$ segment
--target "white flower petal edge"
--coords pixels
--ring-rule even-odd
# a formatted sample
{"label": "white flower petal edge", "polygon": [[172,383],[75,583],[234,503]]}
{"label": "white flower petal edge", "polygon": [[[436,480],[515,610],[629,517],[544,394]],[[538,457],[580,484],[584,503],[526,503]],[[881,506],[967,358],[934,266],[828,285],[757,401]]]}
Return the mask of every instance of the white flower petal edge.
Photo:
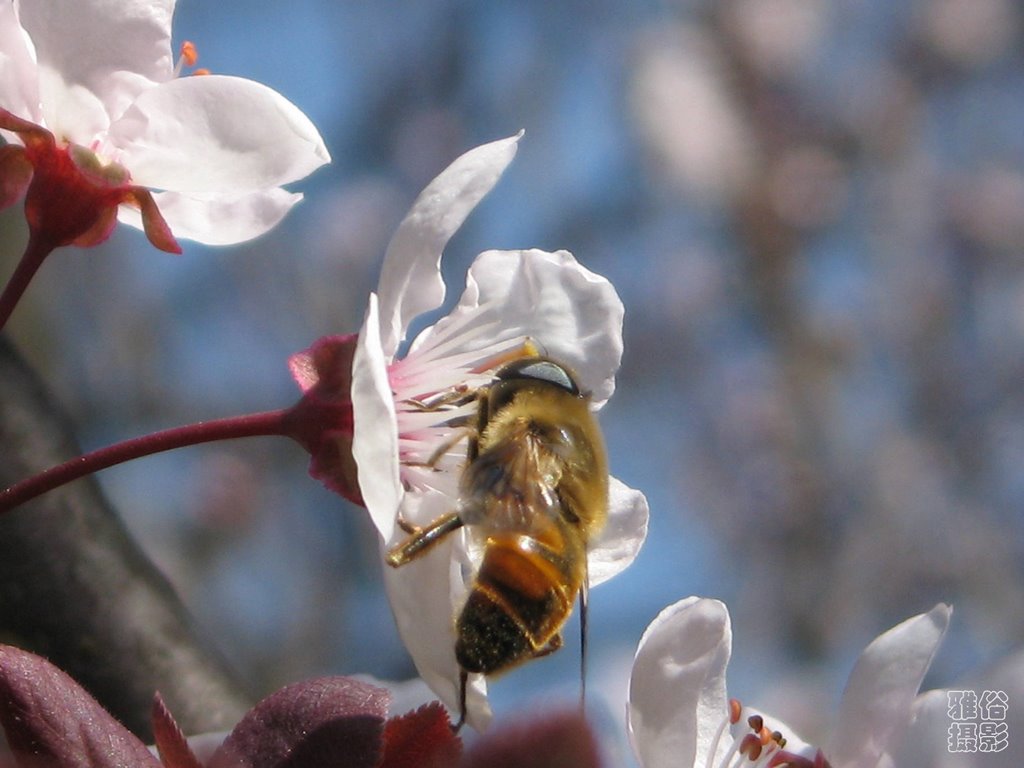
{"label": "white flower petal edge", "polygon": [[[716,738],[716,732],[728,710],[725,674],[731,651],[731,624],[727,609],[721,601],[690,596],[664,609],[646,629],[638,646],[630,679],[627,703],[627,730],[634,750],[644,768],[673,768],[702,765]],[[724,744],[719,750],[724,755]]]}
{"label": "white flower petal edge", "polygon": [[404,492],[400,484],[397,417],[387,371],[412,319],[422,312],[435,308],[443,301],[445,290],[439,267],[444,246],[479,201],[491,190],[514,156],[519,135],[480,146],[459,157],[419,195],[390,242],[384,260],[377,294],[371,297],[372,314],[369,310],[358,338],[353,368],[352,399],[354,424],[352,452],[358,468],[359,483],[368,512],[385,543],[392,538],[397,511]]}
{"label": "white flower petal edge", "polygon": [[[41,75],[48,72],[56,76],[42,78],[40,93],[47,129],[86,146],[90,137],[76,135],[78,122],[73,113],[76,99],[68,94],[88,92],[98,99],[109,119],[118,117],[131,101],[144,90],[172,78],[174,65],[171,49],[171,25],[175,0],[125,0],[115,3],[108,0],[35,0],[15,4],[21,24],[34,42]],[[104,131],[106,124],[95,127]]]}
{"label": "white flower petal edge", "polygon": [[212,75],[178,78],[142,92],[109,129],[108,140],[120,162],[131,170],[133,182],[153,188],[182,192],[199,197],[276,187],[304,177],[330,159],[322,140],[309,118],[280,94],[262,84],[239,77]]}
{"label": "white flower petal edge", "polygon": [[591,394],[593,408],[600,408],[614,392],[614,379],[622,354],[623,304],[608,279],[587,270],[567,251],[548,252],[533,249],[513,251],[487,251],[479,255],[470,268],[464,293],[451,313],[420,334],[411,346],[410,355],[442,342],[447,343],[446,354],[455,355],[480,346],[480,339],[465,332],[468,328],[493,329],[488,338],[492,342],[527,337],[540,344],[545,352],[574,368],[581,389]]}
{"label": "white flower petal edge", "polygon": [[[911,721],[899,742],[889,746],[879,765],[885,767],[894,766],[900,768],[972,768],[964,753],[950,753],[948,748],[949,728],[951,721],[948,710],[947,690],[928,690],[916,697],[911,710]],[[987,760],[986,768],[997,768],[998,764]],[[1007,765],[1019,766],[1019,758],[1010,757],[1013,762]]]}
{"label": "white flower petal edge", "polygon": [[647,501],[643,493],[627,486],[612,476],[609,480],[609,514],[605,527],[591,543],[588,553],[588,575],[590,586],[599,585],[621,572],[633,562],[646,538],[648,528],[649,510]]}
{"label": "white flower petal edge", "polygon": [[834,766],[845,768],[866,768],[877,765],[880,757],[891,749],[893,737],[908,725],[914,700],[950,622],[952,610],[948,605],[940,604],[928,612],[911,618],[882,634],[868,645],[856,662],[844,692],[831,744],[825,753]]}
{"label": "white flower petal edge", "polygon": [[365,505],[384,542],[390,541],[394,532],[396,517],[403,495],[399,472],[398,427],[393,395],[388,378],[387,362],[381,346],[377,296],[372,294],[362,329],[358,335],[353,361],[352,380],[353,435],[352,451],[357,467],[359,488]]}
{"label": "white flower petal edge", "polygon": [[385,255],[379,284],[381,335],[384,353],[390,360],[395,354],[413,318],[442,304],[446,289],[440,272],[440,261],[444,247],[479,202],[495,185],[516,154],[521,132],[515,136],[479,146],[460,156],[429,184],[420,194],[392,237]]}
{"label": "white flower petal edge", "polygon": [[38,80],[36,76],[36,61],[34,48],[28,35],[20,24],[14,5],[5,1],[0,6],[0,104],[9,111],[37,123],[42,119],[39,108]]}
{"label": "white flower petal edge", "polygon": [[[452,712],[459,713],[458,691],[459,669],[455,656],[454,608],[464,597],[464,583],[461,573],[464,560],[459,557],[459,550],[463,545],[463,535],[459,533],[448,536],[424,556],[397,569],[384,567],[384,583],[400,635],[421,677]],[[486,695],[486,682],[482,676],[472,676],[467,687],[467,722],[477,731],[485,730],[491,719],[491,712]],[[410,512],[426,519],[433,519],[449,511],[450,497],[441,493],[409,495]]]}
{"label": "white flower petal edge", "polygon": [[[176,237],[191,239],[210,245],[231,245],[257,237],[274,228],[303,197],[302,193],[293,193],[278,187],[240,195],[219,195],[207,201],[173,192],[155,192],[153,197],[163,217]],[[126,206],[119,206],[118,217],[120,222],[142,229],[142,219],[140,210]]]}

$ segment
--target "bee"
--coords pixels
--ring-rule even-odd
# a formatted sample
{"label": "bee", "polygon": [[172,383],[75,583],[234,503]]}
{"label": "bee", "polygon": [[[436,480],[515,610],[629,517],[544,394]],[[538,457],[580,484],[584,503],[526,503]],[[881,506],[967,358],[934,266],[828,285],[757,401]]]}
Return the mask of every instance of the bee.
{"label": "bee", "polygon": [[581,701],[585,684],[586,619],[588,545],[604,526],[608,505],[608,468],[603,438],[590,407],[590,395],[581,392],[569,367],[547,356],[531,355],[500,366],[490,383],[461,397],[464,403],[477,402],[475,424],[467,425],[467,459],[461,473],[457,508],[419,529],[400,519],[399,524],[411,536],[387,552],[388,565],[399,568],[428,550],[430,546],[464,525],[482,549],[480,563],[464,604],[455,620],[456,638],[455,653],[460,672],[458,730],[466,718],[466,687],[469,674],[493,675],[562,647],[562,630],[579,596],[581,624]]}

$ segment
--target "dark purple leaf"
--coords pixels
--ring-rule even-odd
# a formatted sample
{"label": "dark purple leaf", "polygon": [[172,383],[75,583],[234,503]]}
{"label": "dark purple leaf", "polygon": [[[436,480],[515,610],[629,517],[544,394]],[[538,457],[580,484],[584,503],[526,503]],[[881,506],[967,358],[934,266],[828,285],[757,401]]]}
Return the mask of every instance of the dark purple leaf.
{"label": "dark purple leaf", "polygon": [[452,732],[450,718],[441,703],[433,702],[405,715],[387,721],[384,736],[384,756],[378,768],[443,768],[457,765],[462,751],[461,740]]}
{"label": "dark purple leaf", "polygon": [[202,768],[201,764],[192,751],[184,735],[168,709],[159,693],[154,696],[151,712],[151,721],[155,743],[162,762],[165,768]]}
{"label": "dark purple leaf", "polygon": [[383,731],[391,694],[384,689],[343,677],[328,677],[289,685],[264,699],[247,714],[211,758],[208,768],[321,768],[325,766],[340,768],[375,768],[381,756]]}
{"label": "dark purple leaf", "polygon": [[141,742],[102,708],[91,696],[66,674],[42,658],[10,646],[0,646],[0,720],[12,751],[22,765],[68,768],[160,768],[159,760]]}
{"label": "dark purple leaf", "polygon": [[598,768],[601,764],[597,744],[586,720],[576,711],[554,713],[509,726],[498,728],[488,733],[470,749],[461,768],[563,768],[568,765],[577,768]]}

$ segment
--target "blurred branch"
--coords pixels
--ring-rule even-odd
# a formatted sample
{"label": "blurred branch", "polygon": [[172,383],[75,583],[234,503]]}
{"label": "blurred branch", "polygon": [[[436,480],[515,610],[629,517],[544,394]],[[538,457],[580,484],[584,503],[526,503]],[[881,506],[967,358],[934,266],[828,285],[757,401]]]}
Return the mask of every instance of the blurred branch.
{"label": "blurred branch", "polygon": [[[841,545],[836,520],[842,501],[836,479],[842,475],[831,463],[827,427],[833,386],[842,362],[829,338],[812,327],[802,313],[796,283],[801,270],[806,230],[818,223],[800,222],[779,208],[781,164],[801,153],[813,152],[816,156],[838,158],[857,150],[852,138],[814,113],[793,89],[760,71],[748,47],[737,33],[726,4],[710,15],[709,27],[719,43],[732,89],[755,142],[753,177],[732,202],[731,217],[743,247],[746,281],[761,330],[778,363],[780,398],[786,413],[785,427],[772,436],[774,444],[764,448],[779,456],[785,508],[757,511],[776,546],[797,567],[785,569],[784,583],[771,582],[773,611],[782,611],[775,619],[788,644],[809,659],[823,655],[828,647],[827,606],[835,597],[822,587],[820,574],[828,573]],[[810,196],[803,201],[808,210],[817,202]],[[753,602],[765,603],[760,595]]]}
{"label": "blurred branch", "polygon": [[[92,478],[86,478],[50,493],[0,517],[0,640],[45,656],[81,683],[116,717],[144,740],[151,740],[149,713],[154,691],[159,691],[187,734],[231,728],[251,704],[221,658],[203,638],[170,584],[135,542]],[[6,339],[0,338],[0,483],[6,486],[79,454],[67,417]]]}

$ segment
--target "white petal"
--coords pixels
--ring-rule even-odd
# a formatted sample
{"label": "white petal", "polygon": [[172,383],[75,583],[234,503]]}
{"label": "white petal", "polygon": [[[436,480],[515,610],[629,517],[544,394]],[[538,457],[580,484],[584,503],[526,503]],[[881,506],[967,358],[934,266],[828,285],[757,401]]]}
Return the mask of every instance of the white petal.
{"label": "white petal", "polygon": [[[948,748],[948,730],[952,722],[948,712],[949,705],[946,690],[930,690],[918,696],[911,707],[911,720],[903,737],[890,745],[880,764],[908,768],[968,768],[964,753],[949,753]],[[1011,758],[1009,765],[1019,766],[1019,758]],[[987,762],[992,768],[996,768],[996,764]]]}
{"label": "white petal", "polygon": [[[174,0],[51,0],[19,3],[19,14],[22,24],[33,40],[40,65],[60,75],[48,81],[54,85],[80,86],[94,94],[111,117],[117,117],[141,91],[172,76],[173,63],[170,45]],[[56,122],[49,125],[52,130],[70,127],[71,119],[60,116],[66,89],[50,90],[45,84],[40,94],[48,112],[54,109]]]}
{"label": "white petal", "polygon": [[[455,643],[454,620],[456,608],[464,598],[466,586],[461,576],[461,566],[455,555],[456,542],[462,540],[462,532],[457,532],[438,543],[426,554],[398,568],[385,567],[385,586],[400,635],[422,678],[449,709],[457,713],[459,670],[454,651]],[[442,494],[409,494],[402,513],[422,525],[450,511],[450,498]],[[491,719],[484,678],[477,675],[472,677],[467,692],[467,720],[471,726],[481,732]],[[392,545],[404,537],[398,534]]]}
{"label": "white petal", "polygon": [[[493,326],[492,340],[509,339],[526,335],[540,343],[546,352],[575,369],[581,389],[591,392],[596,408],[604,403],[614,391],[614,379],[622,354],[623,305],[610,282],[580,265],[569,252],[521,251],[488,251],[479,255],[470,268],[466,288],[456,308],[417,338],[412,349],[417,350],[463,334],[465,329]],[[478,338],[465,335],[465,342],[452,345],[450,355],[469,350],[481,344]]]}
{"label": "white petal", "polygon": [[590,545],[588,553],[588,576],[590,585],[595,586],[615,576],[632,563],[644,542],[647,534],[649,511],[647,501],[643,493],[628,487],[613,477],[609,481],[609,514],[605,527]]}
{"label": "white petal", "polygon": [[[633,748],[643,768],[685,768],[696,765],[704,766],[720,726],[728,714],[725,674],[731,651],[731,627],[726,605],[716,600],[689,597],[662,611],[644,632],[638,647],[630,680],[627,708],[627,726]],[[724,745],[720,744],[715,757],[724,757]]]}
{"label": "white petal", "polygon": [[35,52],[29,37],[19,22],[15,7],[11,2],[0,3],[0,106],[17,116],[39,124],[43,118],[39,108],[39,97],[38,76]]}
{"label": "white petal", "polygon": [[109,139],[121,152],[121,161],[131,172],[134,183],[199,196],[243,193],[288,183],[304,177],[330,159],[321,137],[311,122],[297,107],[273,90],[257,82],[237,77],[211,75],[175,79],[143,92],[111,127]]}
{"label": "white petal", "polygon": [[391,539],[395,526],[395,519],[403,494],[399,477],[398,430],[394,402],[388,378],[386,361],[380,345],[377,297],[371,294],[366,316],[359,334],[353,360],[352,383],[353,430],[352,453],[357,465],[359,488],[371,519],[385,542]]}
{"label": "white petal", "polygon": [[[238,196],[223,196],[210,200],[197,199],[173,192],[159,192],[152,194],[174,237],[189,239],[209,245],[230,245],[246,241],[262,235],[278,224],[292,207],[302,199],[304,195],[277,188],[272,188]],[[120,222],[142,229],[141,214],[136,208],[121,206],[117,214]]]}
{"label": "white petal", "polygon": [[445,289],[439,267],[442,250],[473,209],[492,188],[515,156],[519,135],[483,145],[463,154],[430,183],[418,197],[390,241],[384,260],[378,288],[381,304],[381,336],[385,355],[393,357],[412,319],[424,312],[437,308],[444,301]]}
{"label": "white petal", "polygon": [[882,634],[868,645],[857,661],[845,689],[831,746],[825,753],[832,764],[846,768],[875,766],[880,756],[890,749],[890,742],[909,722],[912,704],[949,623],[952,608],[940,603],[929,612],[913,617]]}
{"label": "white petal", "polygon": [[93,90],[76,82],[66,80],[63,73],[41,63],[38,68],[38,79],[41,96],[41,109],[44,124],[58,139],[90,147],[96,138],[105,132],[109,125],[109,116],[105,105]]}

